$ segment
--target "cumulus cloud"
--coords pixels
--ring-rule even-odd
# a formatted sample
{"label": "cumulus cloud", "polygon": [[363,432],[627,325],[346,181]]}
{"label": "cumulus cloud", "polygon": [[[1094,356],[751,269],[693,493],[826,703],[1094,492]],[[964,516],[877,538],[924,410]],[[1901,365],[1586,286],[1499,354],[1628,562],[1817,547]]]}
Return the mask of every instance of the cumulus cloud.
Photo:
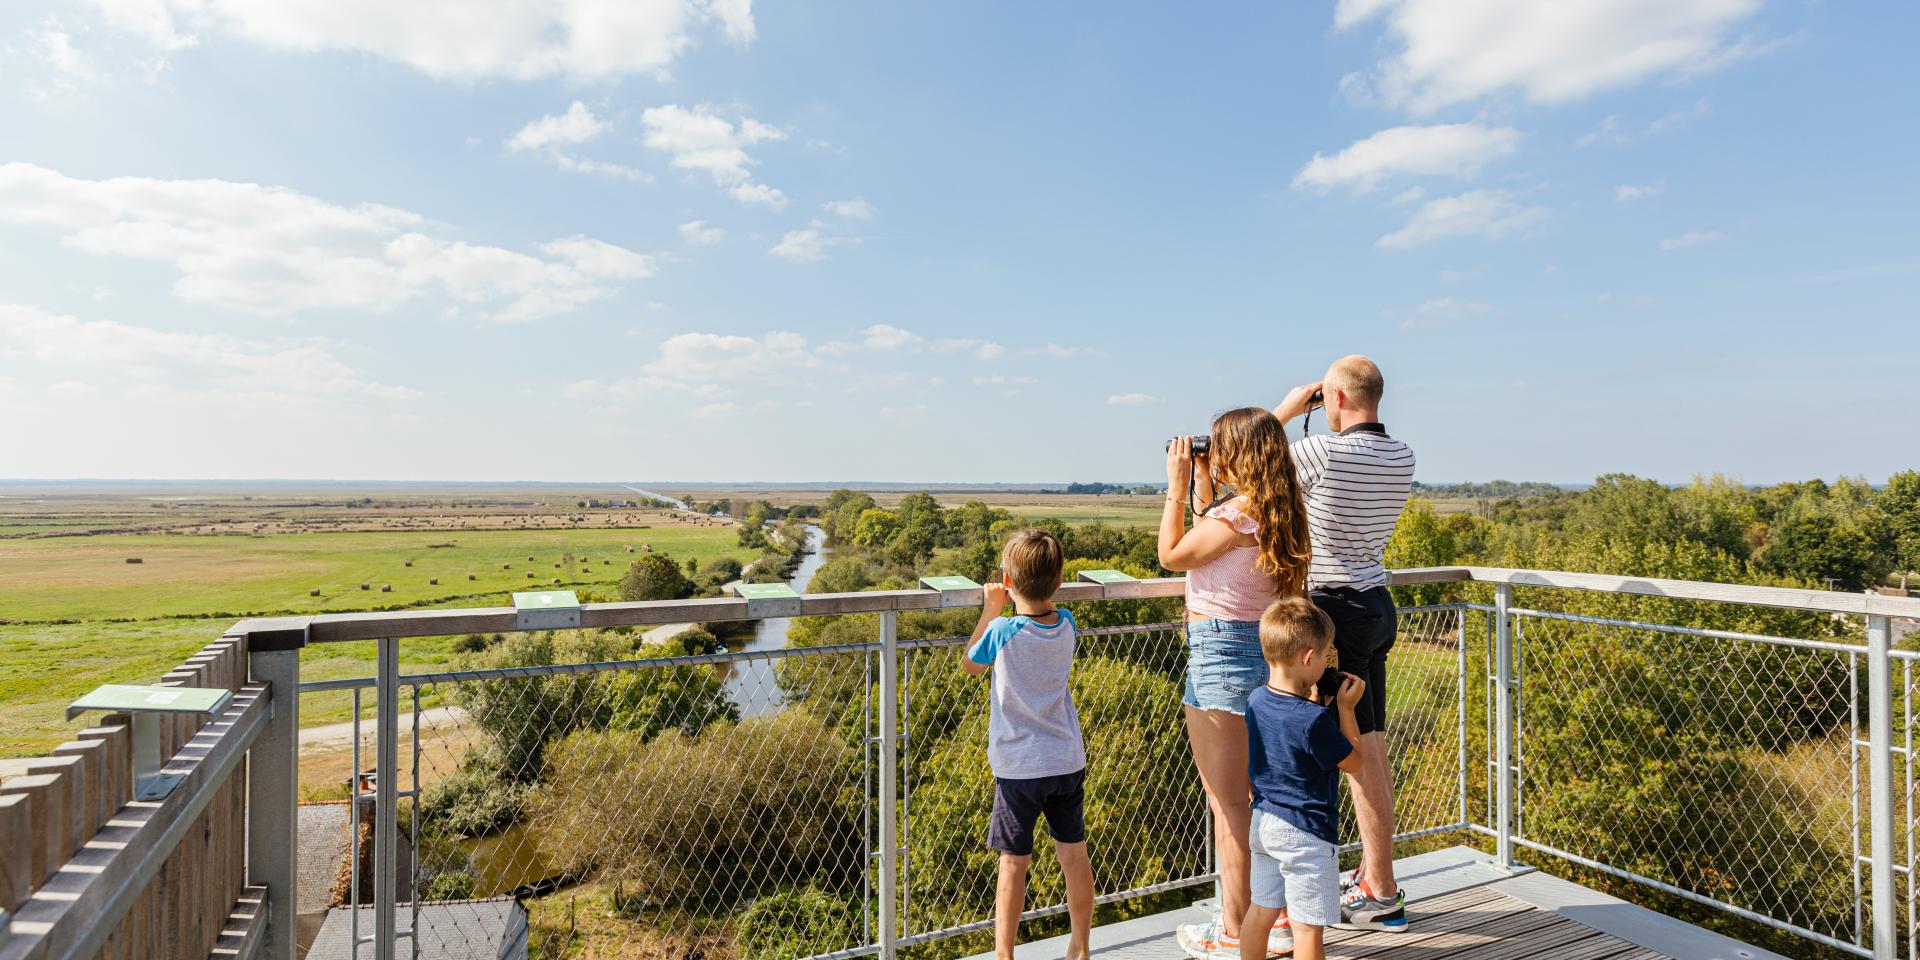
{"label": "cumulus cloud", "polygon": [[683,382],[723,382],[770,379],[817,367],[824,362],[808,349],[804,337],[791,332],[774,331],[757,338],[707,333],[685,333],[670,337],[661,343],[656,359],[643,366],[642,373]]}
{"label": "cumulus cloud", "polygon": [[16,352],[32,358],[43,370],[82,373],[68,382],[152,385],[173,389],[278,396],[354,396],[386,400],[405,400],[421,396],[418,390],[375,382],[338,357],[325,342],[293,339],[257,340],[218,335],[170,332],[115,321],[89,320],[47,312],[31,306],[0,304],[0,354]]}
{"label": "cumulus cloud", "polygon": [[1331,156],[1316,154],[1293,178],[1294,188],[1329,189],[1345,185],[1364,193],[1395,175],[1472,177],[1489,161],[1513,153],[1520,134],[1511,127],[1489,127],[1474,122],[1427,126],[1401,126],[1379,131]]}
{"label": "cumulus cloud", "polygon": [[401,64],[438,79],[471,80],[502,78],[521,80],[558,76],[582,80],[603,80],[633,74],[663,74],[694,44],[700,31],[715,24],[727,41],[750,43],[756,34],[750,0],[648,0],[632,2],[545,2],[541,0],[470,0],[452,5],[382,0],[86,0],[109,24],[140,35],[161,51],[192,47],[202,32],[237,38],[272,50],[354,52]]}
{"label": "cumulus cloud", "polygon": [[556,315],[619,292],[606,281],[643,278],[654,271],[651,257],[585,237],[564,238],[541,246],[545,258],[498,247],[470,244],[429,235],[439,229],[416,213],[377,204],[340,206],[286,188],[219,180],[169,180],[134,177],[87,181],[31,164],[0,164],[0,222],[57,230],[68,248],[95,255],[127,257],[166,263],[178,274],[172,290],[178,298],[272,317],[310,309],[388,310],[433,290],[486,319],[515,322]]}
{"label": "cumulus cloud", "polygon": [[1658,248],[1663,252],[1714,242],[1725,239],[1727,234],[1717,231],[1689,231],[1676,236],[1663,239],[1659,243]]}
{"label": "cumulus cloud", "polygon": [[1489,304],[1448,296],[1425,300],[1415,307],[1400,325],[1401,329],[1411,329],[1447,326],[1452,320],[1489,313],[1492,308]]}
{"label": "cumulus cloud", "polygon": [[797,262],[816,262],[826,259],[826,249],[838,242],[837,238],[824,237],[816,228],[788,231],[769,251],[774,256]]}
{"label": "cumulus cloud", "polygon": [[607,175],[642,181],[651,179],[643,170],[616,163],[582,158],[565,149],[593,140],[608,129],[609,125],[595,116],[582,101],[574,100],[565,113],[545,115],[526,124],[504,143],[513,152],[539,152],[565,171]]}
{"label": "cumulus cloud", "polygon": [[870,220],[877,214],[877,210],[864,199],[857,197],[851,200],[839,201],[830,201],[823,204],[822,208],[837,217],[848,220]]}
{"label": "cumulus cloud", "polygon": [[1159,398],[1142,393],[1134,392],[1110,395],[1105,402],[1110,406],[1131,406],[1162,402]]}
{"label": "cumulus cloud", "polygon": [[679,231],[683,240],[689,244],[702,245],[709,245],[717,243],[724,239],[726,231],[722,228],[708,226],[704,220],[695,220],[680,224]]}
{"label": "cumulus cloud", "polygon": [[1437,198],[1424,203],[1402,229],[1378,238],[1376,246],[1388,249],[1407,249],[1441,238],[1475,236],[1496,239],[1521,231],[1545,219],[1550,211],[1544,206],[1522,204],[1507,190],[1481,189],[1450,197]]}
{"label": "cumulus cloud", "polygon": [[645,146],[669,154],[671,167],[705,172],[739,202],[783,208],[787,197],[776,188],[753,181],[750,169],[757,161],[745,149],[761,142],[784,139],[786,133],[778,128],[744,116],[737,123],[720,116],[704,105],[689,109],[674,105],[646,109],[642,116]]}
{"label": "cumulus cloud", "polygon": [[1663,75],[1686,75],[1717,68],[1761,50],[1755,42],[1728,43],[1729,32],[1760,9],[1760,0],[1517,0],[1340,0],[1335,9],[1335,27],[1344,30],[1379,17],[1396,49],[1366,76],[1353,75],[1342,87],[1418,115],[1512,89],[1534,103],[1563,103]]}
{"label": "cumulus cloud", "polygon": [[920,336],[904,329],[885,324],[877,324],[867,327],[863,332],[864,336],[863,345],[870,349],[896,349],[920,344],[924,341]]}

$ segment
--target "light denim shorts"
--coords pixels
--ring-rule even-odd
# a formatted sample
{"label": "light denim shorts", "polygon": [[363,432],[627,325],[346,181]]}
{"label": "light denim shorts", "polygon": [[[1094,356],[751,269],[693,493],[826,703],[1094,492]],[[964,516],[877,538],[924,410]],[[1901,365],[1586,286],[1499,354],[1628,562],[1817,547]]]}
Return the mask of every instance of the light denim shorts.
{"label": "light denim shorts", "polygon": [[1254,809],[1250,829],[1250,883],[1252,903],[1263,907],[1287,910],[1291,922],[1326,927],[1341,921],[1338,858],[1336,846],[1264,810]]}
{"label": "light denim shorts", "polygon": [[1261,652],[1258,621],[1209,620],[1187,622],[1188,658],[1183,703],[1198,709],[1225,711],[1244,716],[1249,693],[1268,682],[1268,669]]}

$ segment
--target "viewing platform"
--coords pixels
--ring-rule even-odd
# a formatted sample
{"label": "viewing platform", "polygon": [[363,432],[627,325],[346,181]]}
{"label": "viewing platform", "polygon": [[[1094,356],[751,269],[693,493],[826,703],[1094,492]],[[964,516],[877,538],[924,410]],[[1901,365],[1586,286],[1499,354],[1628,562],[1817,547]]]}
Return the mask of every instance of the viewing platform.
{"label": "viewing platform", "polygon": [[[992,780],[985,764],[986,686],[956,662],[982,596],[977,584],[948,578],[923,589],[663,601],[354,613],[242,621],[131,700],[100,699],[69,742],[0,784],[0,958],[296,958],[310,947],[367,960],[629,954],[732,960],[961,957],[989,949],[995,856],[983,846]],[[1746,960],[1784,956],[1917,958],[1914,726],[1915,651],[1895,647],[1896,631],[1920,616],[1918,599],[1546,571],[1464,567],[1395,571],[1405,597],[1386,690],[1402,881],[1412,899],[1407,935],[1333,934],[1332,957]],[[1176,957],[1171,931],[1215,885],[1211,822],[1191,765],[1179,708],[1186,656],[1177,607],[1184,581],[1090,574],[1058,591],[1081,625],[1073,691],[1087,739],[1089,844],[1099,903],[1125,905],[1130,918],[1095,931],[1099,957]],[[1060,876],[1042,839],[1030,889],[1027,958],[1062,955]],[[374,641],[373,676],[303,680],[301,654],[346,641]],[[428,636],[462,638],[453,662],[403,673],[401,645]],[[697,639],[638,642],[648,627],[705,624]],[[303,737],[302,708],[327,721],[324,736]],[[303,837],[296,823],[326,820],[327,836]]]}

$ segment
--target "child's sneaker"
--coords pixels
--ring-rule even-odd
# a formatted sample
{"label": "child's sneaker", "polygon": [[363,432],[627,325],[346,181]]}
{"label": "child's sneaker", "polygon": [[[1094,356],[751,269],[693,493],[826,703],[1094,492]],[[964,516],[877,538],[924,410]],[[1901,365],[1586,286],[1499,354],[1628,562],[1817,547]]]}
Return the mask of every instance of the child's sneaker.
{"label": "child's sneaker", "polygon": [[1347,890],[1341,902],[1341,921],[1334,926],[1343,929],[1403,933],[1407,931],[1404,890],[1398,891],[1392,901],[1376,899],[1362,882]]}
{"label": "child's sneaker", "polygon": [[[1239,939],[1227,936],[1220,920],[1216,918],[1205,922],[1184,924],[1177,929],[1176,938],[1183,950],[1194,960],[1239,960],[1241,947]],[[1291,953],[1294,946],[1289,925],[1282,919],[1271,931],[1268,938],[1268,957],[1276,957]]]}

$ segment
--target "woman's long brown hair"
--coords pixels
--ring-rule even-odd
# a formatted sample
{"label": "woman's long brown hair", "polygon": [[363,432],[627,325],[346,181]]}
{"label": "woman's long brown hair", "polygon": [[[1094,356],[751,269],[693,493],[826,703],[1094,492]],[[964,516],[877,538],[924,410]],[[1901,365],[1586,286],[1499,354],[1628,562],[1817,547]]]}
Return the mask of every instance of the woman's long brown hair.
{"label": "woman's long brown hair", "polygon": [[1258,523],[1258,569],[1275,577],[1281,595],[1304,594],[1312,553],[1305,509],[1284,427],[1268,410],[1248,406],[1223,413],[1212,424],[1209,458],[1222,479],[1248,500],[1249,513]]}

